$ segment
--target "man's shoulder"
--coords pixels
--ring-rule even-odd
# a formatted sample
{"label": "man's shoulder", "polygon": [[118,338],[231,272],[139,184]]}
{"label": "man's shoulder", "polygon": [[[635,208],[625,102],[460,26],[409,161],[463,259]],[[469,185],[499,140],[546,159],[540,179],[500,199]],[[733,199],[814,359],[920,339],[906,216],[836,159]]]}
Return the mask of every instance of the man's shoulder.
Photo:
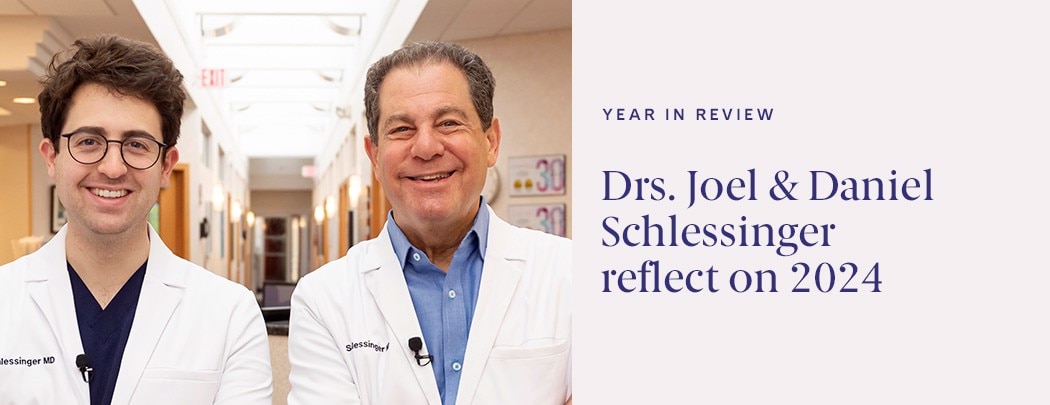
{"label": "man's shoulder", "polygon": [[181,258],[176,258],[174,263],[177,263],[177,271],[184,272],[186,279],[186,291],[208,295],[213,294],[218,297],[238,297],[247,291],[247,287],[219,275],[201,266]]}
{"label": "man's shoulder", "polygon": [[363,286],[361,278],[367,271],[377,269],[381,260],[379,250],[383,243],[390,243],[390,239],[375,238],[358,242],[342,257],[325,263],[315,270],[301,277],[295,287],[296,294],[307,295],[329,296],[333,295],[344,296],[352,293]]}
{"label": "man's shoulder", "polygon": [[7,280],[13,277],[16,277],[22,273],[27,267],[24,263],[27,258],[25,255],[13,261],[2,265],[0,265],[0,280]]}
{"label": "man's shoulder", "polygon": [[1,265],[0,266],[0,289],[9,290],[12,288],[19,288],[23,286],[26,272],[28,271],[29,266],[26,265],[26,261],[28,260],[28,256],[23,256],[11,262]]}
{"label": "man's shoulder", "polygon": [[566,250],[571,250],[572,242],[570,239],[533,229],[516,226],[508,223],[500,219],[503,224],[507,230],[515,235],[521,241],[535,248],[543,249]]}
{"label": "man's shoulder", "polygon": [[507,224],[503,231],[512,234],[512,238],[501,239],[506,243],[507,242],[519,245],[513,249],[524,249],[519,251],[531,268],[530,274],[559,274],[558,279],[570,277],[572,261],[572,241],[566,238],[536,230],[514,226]]}
{"label": "man's shoulder", "polygon": [[[16,285],[23,286],[25,281],[38,280],[46,280],[49,275],[45,267],[41,265],[45,261],[45,252],[41,250],[36,251],[20,257],[11,262],[0,265],[0,288],[7,289]],[[61,269],[63,275],[65,275],[64,265]]]}
{"label": "man's shoulder", "polygon": [[344,256],[329,262],[303,276],[299,282],[299,286],[306,284],[312,284],[332,286],[342,285],[344,280],[354,277],[355,274],[361,270],[361,263],[370,255],[380,242],[376,239],[370,239],[356,244],[350,248]]}

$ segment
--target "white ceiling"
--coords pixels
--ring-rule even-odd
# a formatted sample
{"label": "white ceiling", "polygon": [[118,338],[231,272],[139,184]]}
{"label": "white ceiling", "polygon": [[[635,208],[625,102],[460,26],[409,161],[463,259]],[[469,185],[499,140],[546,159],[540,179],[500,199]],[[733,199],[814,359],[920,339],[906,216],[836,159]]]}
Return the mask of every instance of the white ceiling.
{"label": "white ceiling", "polygon": [[43,41],[42,34],[31,22],[53,20],[53,30],[68,34],[68,38],[56,38],[63,41],[70,41],[75,37],[105,33],[113,33],[156,44],[150,32],[136,11],[130,0],[0,0],[0,34],[5,38],[0,50],[0,60],[9,61],[0,65],[0,80],[7,81],[8,85],[0,88],[0,108],[11,110],[14,114],[0,117],[0,126],[22,124],[39,123],[38,105],[14,105],[11,100],[15,97],[36,97],[39,92],[38,75],[32,69],[28,54],[20,51],[26,46],[33,46],[36,41]]}
{"label": "white ceiling", "polygon": [[[287,167],[287,162],[317,157],[331,138],[343,136],[339,122],[348,98],[360,99],[360,94],[349,94],[371,61],[373,50],[398,25],[412,24],[407,36],[388,47],[415,40],[462,40],[540,31],[571,28],[571,0],[401,0],[384,3],[370,0],[300,0],[293,2],[277,0],[0,0],[0,37],[17,38],[11,31],[32,33],[33,29],[20,28],[20,24],[43,24],[55,47],[68,46],[73,38],[111,32],[162,46],[183,67],[178,58],[192,58],[198,68],[225,69],[225,85],[204,90],[215,103],[194,102],[197,106],[212,105],[244,155],[252,161],[251,170],[261,170],[267,159],[274,159],[274,166]],[[35,97],[39,90],[32,64],[50,56],[36,45],[36,62],[31,62],[33,49],[5,44],[0,49],[0,79],[8,84],[0,88],[0,108],[12,112],[7,116],[0,116],[0,126],[40,122],[36,105],[13,105],[11,99],[20,96]],[[156,21],[144,22],[136,3],[147,16],[154,4],[163,4],[178,30],[159,31]],[[189,86],[199,86],[201,72],[185,72]],[[214,35],[225,27],[226,35]],[[34,39],[46,43],[48,38]]]}

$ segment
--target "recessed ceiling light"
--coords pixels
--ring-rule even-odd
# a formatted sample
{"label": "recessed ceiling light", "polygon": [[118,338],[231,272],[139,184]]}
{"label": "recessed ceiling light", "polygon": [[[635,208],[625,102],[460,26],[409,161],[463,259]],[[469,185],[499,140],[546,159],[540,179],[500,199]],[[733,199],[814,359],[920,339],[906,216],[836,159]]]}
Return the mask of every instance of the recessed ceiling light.
{"label": "recessed ceiling light", "polygon": [[29,97],[17,97],[12,100],[12,101],[17,104],[33,104],[36,102],[35,98]]}
{"label": "recessed ceiling light", "polygon": [[7,82],[2,80],[0,80],[0,87],[3,87],[7,85]]}

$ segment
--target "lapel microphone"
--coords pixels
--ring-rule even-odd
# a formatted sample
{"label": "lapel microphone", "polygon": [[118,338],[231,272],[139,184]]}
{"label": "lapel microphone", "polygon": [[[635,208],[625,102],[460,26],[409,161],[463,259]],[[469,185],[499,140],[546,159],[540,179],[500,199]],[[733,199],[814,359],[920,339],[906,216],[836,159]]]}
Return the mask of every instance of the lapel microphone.
{"label": "lapel microphone", "polygon": [[[411,337],[408,342],[409,348],[414,352],[414,356],[419,366],[426,366],[430,364],[433,358],[431,355],[421,355],[419,353],[423,346],[421,338],[417,337]],[[425,362],[422,360],[426,360]]]}
{"label": "lapel microphone", "polygon": [[76,365],[80,371],[85,382],[89,384],[93,373],[93,368],[91,368],[89,364],[89,360],[86,354],[81,354],[76,356]]}

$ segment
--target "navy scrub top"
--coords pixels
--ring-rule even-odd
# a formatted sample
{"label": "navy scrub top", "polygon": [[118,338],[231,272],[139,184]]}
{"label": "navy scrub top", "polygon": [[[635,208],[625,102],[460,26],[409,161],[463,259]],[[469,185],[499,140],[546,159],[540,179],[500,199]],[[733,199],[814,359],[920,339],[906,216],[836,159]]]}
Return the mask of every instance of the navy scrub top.
{"label": "navy scrub top", "polygon": [[82,344],[93,372],[89,386],[91,405],[110,405],[123,354],[130,332],[140,294],[147,263],[142,264],[103,310],[74,269],[67,263]]}

